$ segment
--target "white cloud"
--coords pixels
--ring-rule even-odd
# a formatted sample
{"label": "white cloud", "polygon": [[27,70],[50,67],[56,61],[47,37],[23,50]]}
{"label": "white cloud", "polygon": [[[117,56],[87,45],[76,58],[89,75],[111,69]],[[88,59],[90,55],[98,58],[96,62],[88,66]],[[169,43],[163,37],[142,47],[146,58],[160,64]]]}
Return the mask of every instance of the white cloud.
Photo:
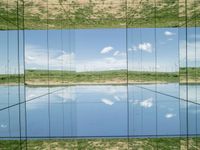
{"label": "white cloud", "polygon": [[[47,50],[33,45],[26,45],[25,54],[25,59],[27,66],[25,66],[29,69],[47,69],[48,63],[48,55]],[[64,68],[62,69],[68,70],[72,70],[74,62],[74,53],[67,53],[63,51],[59,50],[54,50],[50,49],[49,52],[49,64],[51,67],[51,69],[57,70],[61,70],[64,63]]]}
{"label": "white cloud", "polygon": [[139,44],[138,48],[141,50],[143,50],[143,51],[151,53],[152,51],[152,47],[151,43],[141,43],[143,44]]}
{"label": "white cloud", "polygon": [[106,61],[107,64],[117,63],[115,62],[118,60],[113,57],[108,57],[103,59]]}
{"label": "white cloud", "polygon": [[130,48],[129,47],[128,51],[137,51],[137,46],[134,46]]}
{"label": "white cloud", "polygon": [[143,43],[138,44],[138,46],[133,46],[133,47],[128,49],[128,51],[140,51],[138,50],[150,53],[152,53],[152,44],[148,42],[145,42]]}
{"label": "white cloud", "polygon": [[100,100],[107,105],[111,105],[110,106],[114,104],[114,102],[108,99],[103,98],[103,99]]}
{"label": "white cloud", "polygon": [[[195,61],[200,61],[200,50],[199,52],[200,46],[200,41],[198,41],[197,40],[196,45],[195,44],[194,40],[193,42],[188,42],[187,45],[187,57],[188,61],[193,61],[197,60]],[[186,43],[185,41],[181,41],[180,44],[180,60],[182,61],[186,59]],[[195,46],[196,46],[196,52],[195,51]],[[195,56],[195,52],[196,54]]]}
{"label": "white cloud", "polygon": [[168,113],[164,116],[168,119],[172,118],[176,116],[177,115],[172,113]]}
{"label": "white cloud", "polygon": [[120,52],[119,51],[115,51],[113,55],[113,56],[117,56]]}
{"label": "white cloud", "polygon": [[144,99],[141,103],[140,101],[140,106],[145,108],[149,108],[153,106],[153,98],[149,98],[145,100]]}
{"label": "white cloud", "polygon": [[111,70],[115,70],[126,69],[126,60],[125,58],[117,59],[113,57],[108,57],[106,58],[101,59],[87,60],[76,60],[76,70],[77,72],[88,71],[96,71]]}
{"label": "white cloud", "polygon": [[126,56],[126,53],[125,52],[115,51],[113,55],[114,56]]}
{"label": "white cloud", "polygon": [[139,61],[135,62],[127,62],[129,63],[128,68],[129,66],[129,70],[134,71],[148,71],[155,72],[153,71],[167,72],[173,72],[178,71],[179,67],[179,64],[178,66],[177,62],[170,61],[168,62],[163,62],[159,63],[159,66],[158,64],[156,68],[155,66],[155,62],[151,61],[145,61],[142,63],[142,67],[141,64],[141,62]]}
{"label": "white cloud", "polygon": [[156,67],[156,69],[160,69],[161,68],[160,65],[157,64]]}
{"label": "white cloud", "polygon": [[176,34],[174,33],[169,31],[165,31],[164,34],[167,36],[172,36]]}
{"label": "white cloud", "polygon": [[100,53],[103,54],[108,53],[114,49],[113,47],[109,46],[104,48],[103,48]]}

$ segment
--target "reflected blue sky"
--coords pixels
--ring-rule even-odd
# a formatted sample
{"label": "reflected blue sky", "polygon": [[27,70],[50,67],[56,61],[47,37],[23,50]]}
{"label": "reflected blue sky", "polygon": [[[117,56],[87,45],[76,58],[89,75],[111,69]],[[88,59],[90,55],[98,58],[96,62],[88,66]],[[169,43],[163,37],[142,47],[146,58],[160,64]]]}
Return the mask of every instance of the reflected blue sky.
{"label": "reflected blue sky", "polygon": [[[182,100],[174,96],[174,88],[178,85],[174,84],[164,84],[162,85],[158,85],[158,88],[163,88],[168,89],[168,95],[156,93],[147,89],[129,84],[129,99],[127,104],[127,86],[113,86],[109,85],[93,86],[70,86],[58,91],[56,86],[54,90],[55,92],[47,96],[37,97],[42,94],[42,92],[47,90],[43,87],[39,88],[27,87],[29,92],[26,94],[29,96],[29,100],[35,96],[37,98],[26,103],[27,121],[27,131],[28,137],[41,137],[56,136],[60,137],[64,136],[66,137],[77,136],[104,136],[102,137],[111,136],[119,137],[128,135],[133,136],[178,136],[186,134],[188,129],[189,134],[200,134],[199,128],[197,127],[200,122],[200,113],[199,109],[200,105],[195,104],[196,100],[188,99],[192,102],[188,102],[188,110],[186,101]],[[19,106],[14,106],[9,109],[6,109],[0,112],[1,121],[0,122],[0,136],[10,136],[10,134],[17,137],[19,124],[18,120],[19,118]],[[6,100],[1,102],[1,106],[6,106],[8,98],[4,97]],[[189,125],[187,128],[187,109],[188,111],[188,119]],[[4,87],[1,87],[1,92],[5,91]],[[188,87],[193,89],[193,85]],[[180,94],[184,94],[184,92],[180,92]],[[12,116],[8,116],[10,112]],[[184,89],[184,86],[179,87]],[[127,128],[129,122],[129,129]]]}

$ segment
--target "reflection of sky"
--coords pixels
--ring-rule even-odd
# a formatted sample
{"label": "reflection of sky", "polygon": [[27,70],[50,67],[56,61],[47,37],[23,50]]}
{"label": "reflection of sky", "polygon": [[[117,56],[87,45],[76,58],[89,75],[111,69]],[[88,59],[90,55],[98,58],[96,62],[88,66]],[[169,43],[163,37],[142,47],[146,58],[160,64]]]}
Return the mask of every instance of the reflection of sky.
{"label": "reflection of sky", "polygon": [[[77,86],[67,87],[54,93],[49,95],[50,101],[48,101],[48,96],[44,96],[31,101],[27,103],[27,112],[28,136],[48,136],[49,118],[51,123],[51,136],[59,136],[63,135],[68,136],[127,136],[127,112],[129,112],[129,135],[156,135],[156,122],[157,124],[157,131],[158,135],[177,135],[184,134],[186,130],[186,102],[173,97],[160,94],[155,95],[155,93],[151,91],[139,88],[133,85],[129,85],[129,102],[127,106],[127,86],[107,86],[103,85],[99,86],[95,85],[96,86]],[[196,133],[196,124],[199,119],[200,112],[197,105],[189,103],[188,108],[189,133],[193,134]],[[8,110],[0,111],[0,136],[9,136],[9,119]],[[47,92],[47,88],[43,87],[38,88],[26,87],[29,100],[30,99],[43,94]],[[14,113],[13,117],[13,122],[10,122],[11,126],[11,132],[15,135],[18,127],[16,126],[18,110],[18,106],[10,108],[10,113]],[[174,89],[170,83],[165,85],[158,85],[158,88],[165,87],[169,93],[174,94]],[[0,89],[2,93],[6,91],[5,86]],[[52,87],[52,91],[59,89]]]}
{"label": "reflection of sky", "polygon": [[[62,69],[62,65],[64,64],[64,69],[73,71],[75,62],[77,71],[124,69],[126,68],[126,29],[81,29],[76,31],[68,30],[62,30],[62,34],[60,30],[49,30],[49,40],[48,44],[50,61],[50,69],[58,70]],[[154,70],[155,68],[155,50],[156,48],[157,61],[157,65],[156,69],[162,71],[175,71],[178,67],[178,59],[179,47],[180,49],[180,61],[183,66],[185,62],[185,51],[186,47],[185,40],[185,29],[171,28],[157,28],[155,33],[155,28],[147,28],[137,29],[130,28],[128,31],[128,45],[129,67],[130,70],[142,70]],[[25,35],[26,59],[26,67],[34,69],[47,69],[47,32],[44,30],[27,30]],[[10,62],[9,69],[10,67],[10,73],[17,73],[17,39],[16,41],[17,31],[0,31],[0,41],[1,45],[0,50],[1,56],[0,54],[1,73],[7,73],[7,58],[9,54]],[[200,28],[192,28],[188,28],[188,41],[187,45],[188,53],[188,62],[189,66],[194,66],[195,58],[199,66],[199,54],[200,40],[199,36]],[[22,54],[22,41],[20,41],[20,54]],[[22,56],[19,63],[23,64]],[[75,38],[70,37],[70,35],[75,35]],[[6,37],[9,36],[9,44]],[[6,47],[8,43],[10,47]],[[195,56],[195,48],[197,56]],[[7,53],[8,49],[10,53]]]}
{"label": "reflection of sky", "polygon": [[[60,103],[69,102],[75,100],[75,96],[74,89],[75,91],[74,87],[67,87],[62,89],[56,88],[55,87],[50,89],[53,91],[52,94],[49,94],[51,104],[52,103]],[[48,103],[48,96],[47,98],[48,89],[43,87],[33,88],[30,87],[26,88],[26,100],[31,100],[29,103],[35,103],[33,104],[42,103]],[[31,99],[35,99],[33,100]]]}

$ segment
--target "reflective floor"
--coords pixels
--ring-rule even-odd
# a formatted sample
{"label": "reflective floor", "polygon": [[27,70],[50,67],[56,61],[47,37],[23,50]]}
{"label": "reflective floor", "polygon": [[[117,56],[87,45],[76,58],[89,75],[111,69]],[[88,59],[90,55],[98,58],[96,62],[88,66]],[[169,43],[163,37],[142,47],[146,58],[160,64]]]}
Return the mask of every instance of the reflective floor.
{"label": "reflective floor", "polygon": [[[19,106],[21,109],[21,114],[26,108],[26,118],[24,121],[24,125],[26,125],[26,130],[27,138],[40,138],[63,137],[67,138],[74,137],[113,137],[117,138],[122,137],[161,137],[180,137],[188,135],[195,136],[200,134],[200,107],[199,100],[195,101],[191,96],[187,102],[184,98],[184,85],[181,85],[179,90],[177,84],[158,84],[157,86],[148,84],[150,85],[129,85],[129,86],[105,85],[72,86],[66,87],[54,87],[50,88],[51,93],[46,95],[44,94],[48,88],[44,87],[25,87],[27,95],[26,103],[22,102],[20,105],[14,102],[14,92],[10,96],[11,100],[8,107],[7,97],[3,97],[1,101],[1,109],[0,114],[1,118],[0,127],[0,136],[3,138],[14,138],[19,136],[19,130],[20,126],[19,121]],[[5,92],[7,87],[1,86],[1,92]],[[194,86],[189,86],[190,92],[194,92]],[[18,88],[14,86],[10,87],[13,91],[17,90]],[[154,88],[158,88],[160,92],[153,92]],[[165,94],[161,92],[165,89]]]}

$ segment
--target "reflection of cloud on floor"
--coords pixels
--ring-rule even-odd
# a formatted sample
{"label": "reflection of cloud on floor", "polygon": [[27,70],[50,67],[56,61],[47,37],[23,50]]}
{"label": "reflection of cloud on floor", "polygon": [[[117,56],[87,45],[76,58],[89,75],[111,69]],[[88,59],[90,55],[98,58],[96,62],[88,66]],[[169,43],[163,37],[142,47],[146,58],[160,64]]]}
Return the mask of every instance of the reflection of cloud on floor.
{"label": "reflection of cloud on floor", "polygon": [[29,93],[28,95],[27,93],[27,98],[28,100],[34,98],[38,96],[35,94]]}
{"label": "reflection of cloud on floor", "polygon": [[109,87],[105,87],[104,90],[104,92],[110,94],[114,94],[118,92],[119,92],[120,89],[118,87],[110,86]]}
{"label": "reflection of cloud on floor", "polygon": [[139,100],[135,100],[132,99],[128,101],[134,105],[137,105],[139,102]]}
{"label": "reflection of cloud on floor", "polygon": [[181,85],[180,88],[180,98],[187,100],[187,99],[191,101],[200,103],[200,99],[198,102],[198,98],[199,100],[200,98],[198,95],[199,91],[200,93],[200,88],[196,88],[198,87],[195,85],[191,85],[186,88],[186,87],[185,85]]}
{"label": "reflection of cloud on floor", "polygon": [[198,114],[199,116],[200,111],[199,107],[200,107],[199,105],[192,105],[195,107],[190,107],[188,114],[189,113],[191,113],[193,115],[197,115]]}
{"label": "reflection of cloud on floor", "polygon": [[169,111],[174,111],[174,108],[168,108]]}
{"label": "reflection of cloud on floor", "polygon": [[[57,92],[53,93],[50,94],[50,101],[53,102],[65,102],[73,100],[75,100],[75,95],[74,88],[68,87],[69,88],[65,88]],[[38,100],[39,100],[40,104],[42,101],[43,103],[48,101],[47,97],[46,97],[42,95],[48,94],[48,88],[27,88],[26,92],[27,94],[27,95],[26,99],[29,100],[33,99],[35,100],[30,101],[30,103],[36,103],[34,102],[38,103],[37,99]],[[55,91],[59,89],[61,87],[57,88],[59,87],[55,88],[57,87],[53,88],[50,89],[53,91]],[[36,99],[34,99],[35,97]],[[40,98],[37,98],[38,97]]]}
{"label": "reflection of cloud on floor", "polygon": [[120,101],[121,99],[117,96],[115,94],[114,98],[116,101]]}
{"label": "reflection of cloud on floor", "polygon": [[0,127],[3,128],[7,128],[7,124],[1,124]]}
{"label": "reflection of cloud on floor", "polygon": [[89,86],[83,85],[85,86],[76,86],[76,91],[78,91],[80,93],[94,93],[92,92],[100,93],[111,94],[120,93],[126,93],[127,88],[125,87],[127,86],[110,86],[106,85],[106,86],[101,85],[99,86],[100,85],[95,85]]}
{"label": "reflection of cloud on floor", "polygon": [[151,108],[153,105],[153,98],[149,98],[145,100],[144,99],[141,103],[140,101],[140,106],[146,108]]}
{"label": "reflection of cloud on floor", "polygon": [[194,108],[195,105],[196,107],[196,104],[189,102],[181,100],[180,101],[180,108],[184,110],[188,107],[189,109],[190,107],[190,110]]}
{"label": "reflection of cloud on floor", "polygon": [[38,88],[26,88],[26,93],[27,97],[25,98],[28,100],[32,99],[45,94],[48,93],[48,88],[36,87]]}
{"label": "reflection of cloud on floor", "polygon": [[153,99],[151,96],[150,98],[142,100],[135,99],[135,100],[132,99],[128,101],[134,105],[140,105],[142,107],[147,108],[151,108],[153,105]]}
{"label": "reflection of cloud on floor", "polygon": [[29,110],[33,110],[38,109],[46,107],[44,106],[48,107],[48,104],[42,105],[33,103],[29,103],[29,101],[26,105],[26,109]]}
{"label": "reflection of cloud on floor", "polygon": [[74,91],[70,88],[66,88],[61,91],[56,93],[55,92],[55,96],[56,96],[62,99],[59,99],[64,102],[67,102],[75,100],[75,98]]}
{"label": "reflection of cloud on floor", "polygon": [[169,119],[175,117],[177,115],[172,113],[167,113],[165,116],[165,118]]}
{"label": "reflection of cloud on floor", "polygon": [[114,104],[115,103],[111,100],[104,98],[100,100],[102,101],[102,102],[107,105],[111,105],[110,106]]}
{"label": "reflection of cloud on floor", "polygon": [[85,86],[76,86],[75,89],[75,94],[84,94],[86,96],[85,94],[89,95],[87,96],[89,97],[95,93],[96,97],[97,97],[99,101],[100,100],[103,98],[108,97],[114,101],[127,101],[127,90],[126,86],[110,86],[106,85],[105,87],[105,85],[87,86],[83,85]]}

